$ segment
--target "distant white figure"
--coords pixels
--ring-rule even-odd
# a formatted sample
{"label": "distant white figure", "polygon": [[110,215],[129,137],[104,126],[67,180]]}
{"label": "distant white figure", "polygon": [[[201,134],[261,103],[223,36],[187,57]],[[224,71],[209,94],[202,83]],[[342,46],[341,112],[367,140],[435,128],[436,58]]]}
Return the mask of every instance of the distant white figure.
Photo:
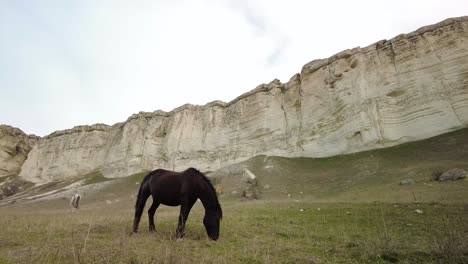
{"label": "distant white figure", "polygon": [[79,209],[79,204],[81,197],[79,194],[74,194],[71,199],[70,202],[70,206],[74,212],[75,209]]}
{"label": "distant white figure", "polygon": [[254,180],[256,177],[256,175],[254,174],[249,170],[245,168],[244,167],[244,171],[246,172],[248,178],[251,178],[249,179]]}

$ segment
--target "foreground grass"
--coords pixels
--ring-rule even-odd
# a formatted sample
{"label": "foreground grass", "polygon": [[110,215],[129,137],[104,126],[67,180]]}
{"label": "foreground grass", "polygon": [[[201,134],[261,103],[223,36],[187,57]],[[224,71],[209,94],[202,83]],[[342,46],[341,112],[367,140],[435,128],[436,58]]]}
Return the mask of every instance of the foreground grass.
{"label": "foreground grass", "polygon": [[[320,204],[285,200],[272,202],[223,201],[224,215],[220,240],[216,242],[209,241],[202,224],[203,209],[198,202],[190,216],[184,242],[175,242],[174,237],[178,208],[161,207],[156,214],[157,233],[147,232],[147,220],[143,219],[140,233],[134,235],[130,234],[133,210],[130,203],[118,203],[107,206],[90,206],[74,213],[64,210],[17,208],[0,208],[0,263],[392,263],[468,263],[468,206],[461,204],[344,204],[338,203]],[[414,213],[416,209],[422,210],[423,214]]]}

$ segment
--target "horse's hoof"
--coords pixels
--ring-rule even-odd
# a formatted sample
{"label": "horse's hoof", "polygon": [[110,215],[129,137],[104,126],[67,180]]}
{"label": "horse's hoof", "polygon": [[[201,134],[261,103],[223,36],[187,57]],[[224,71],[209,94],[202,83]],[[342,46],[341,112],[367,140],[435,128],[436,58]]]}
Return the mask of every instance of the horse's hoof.
{"label": "horse's hoof", "polygon": [[182,238],[178,238],[177,237],[176,242],[181,242],[185,240]]}

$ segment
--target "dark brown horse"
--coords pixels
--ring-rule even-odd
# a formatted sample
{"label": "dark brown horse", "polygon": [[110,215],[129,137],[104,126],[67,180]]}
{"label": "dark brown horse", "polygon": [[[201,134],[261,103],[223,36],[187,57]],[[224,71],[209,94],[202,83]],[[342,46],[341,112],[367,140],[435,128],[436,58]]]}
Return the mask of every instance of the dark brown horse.
{"label": "dark brown horse", "polygon": [[159,169],[150,172],[143,180],[140,187],[136,203],[133,230],[136,233],[146,201],[150,195],[153,197],[153,202],[148,211],[150,232],[155,231],[154,215],[160,204],[171,206],[181,206],[178,225],[176,232],[176,238],[182,238],[184,235],[185,224],[188,218],[190,210],[197,200],[200,199],[205,209],[204,223],[208,236],[213,240],[219,239],[220,222],[222,215],[222,210],[219,203],[215,189],[207,177],[199,171],[193,168],[190,168],[182,172],[176,172]]}

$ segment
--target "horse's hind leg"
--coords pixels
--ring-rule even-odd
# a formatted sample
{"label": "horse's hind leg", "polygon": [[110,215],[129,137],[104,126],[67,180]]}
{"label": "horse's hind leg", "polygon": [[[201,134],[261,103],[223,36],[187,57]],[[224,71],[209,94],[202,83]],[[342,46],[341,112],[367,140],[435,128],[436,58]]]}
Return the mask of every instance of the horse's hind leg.
{"label": "horse's hind leg", "polygon": [[151,232],[155,231],[154,216],[156,211],[160,204],[154,200],[151,206],[148,211],[149,223],[149,231]]}

